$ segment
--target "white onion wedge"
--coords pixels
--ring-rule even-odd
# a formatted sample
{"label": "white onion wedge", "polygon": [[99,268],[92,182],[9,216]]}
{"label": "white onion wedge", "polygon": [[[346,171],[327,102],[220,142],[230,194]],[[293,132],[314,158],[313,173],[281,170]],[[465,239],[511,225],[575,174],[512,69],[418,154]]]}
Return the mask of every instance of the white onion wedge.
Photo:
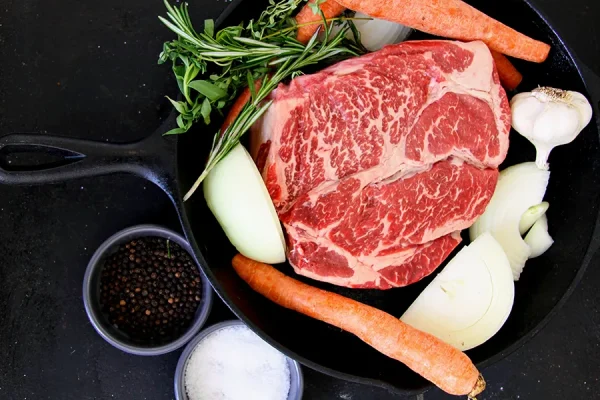
{"label": "white onion wedge", "polygon": [[285,262],[285,241],[282,229],[277,214],[262,178],[254,162],[244,147],[240,143],[222,160],[214,167],[205,179],[203,183],[204,196],[208,206],[231,242],[242,255],[257,261],[272,264]]}
{"label": "white onion wedge", "polygon": [[526,261],[531,256],[531,250],[521,236],[519,229],[521,218],[530,207],[542,202],[551,172],[539,169],[534,162],[526,162],[509,167],[501,172],[494,194],[485,211],[470,228],[470,237],[472,241],[485,232],[490,232],[505,251],[513,271],[514,279],[518,280],[523,269]]}
{"label": "white onion wedge", "polygon": [[554,241],[548,232],[548,227],[547,216],[543,215],[531,228],[529,232],[524,239],[525,243],[527,243],[531,250],[531,254],[529,258],[534,258],[538,257],[547,251],[552,245]]}
{"label": "white onion wedge", "polygon": [[[364,47],[370,51],[377,51],[384,47],[385,45],[399,43],[406,39],[413,29],[394,22],[374,18],[370,20],[357,20],[353,22],[361,35],[361,41]],[[357,12],[354,18],[370,18],[365,14]]]}
{"label": "white onion wedge", "polygon": [[480,345],[495,335],[508,318],[514,302],[514,285],[512,273],[507,257],[498,242],[488,233],[484,233],[468,246],[464,247],[448,264],[443,270],[425,289],[402,316],[401,320],[416,328],[429,333],[457,348],[464,351]]}
{"label": "white onion wedge", "polygon": [[[361,36],[361,41],[364,47],[370,51],[377,51],[384,47],[385,45],[399,43],[403,41],[412,33],[413,29],[397,23],[371,17],[361,12],[355,12],[355,19],[353,22]],[[331,35],[334,35],[340,30],[340,25],[332,26]],[[354,38],[350,30],[346,36],[350,39]]]}
{"label": "white onion wedge", "polygon": [[529,208],[522,216],[519,225],[519,231],[521,235],[525,234],[542,216],[544,216],[549,207],[549,202],[543,202]]}

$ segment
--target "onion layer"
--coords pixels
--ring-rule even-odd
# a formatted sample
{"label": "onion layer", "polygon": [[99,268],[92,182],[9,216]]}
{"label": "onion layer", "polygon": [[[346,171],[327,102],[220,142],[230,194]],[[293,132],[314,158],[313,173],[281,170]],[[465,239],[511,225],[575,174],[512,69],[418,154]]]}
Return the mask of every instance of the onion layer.
{"label": "onion layer", "polygon": [[488,233],[484,233],[468,246],[464,247],[448,264],[443,270],[425,289],[401,317],[403,321],[416,328],[429,333],[463,351],[480,345],[496,334],[508,317],[514,303],[514,285],[512,272],[507,257],[498,242]]}
{"label": "onion layer", "polygon": [[522,216],[519,225],[519,230],[521,235],[525,234],[542,216],[544,216],[549,207],[549,202],[543,202],[529,208]]}
{"label": "onion layer", "polygon": [[531,249],[531,254],[529,258],[534,258],[538,257],[547,251],[552,245],[554,241],[548,232],[548,224],[546,215],[543,215],[532,227],[529,232],[526,236],[524,240]]}
{"label": "onion layer", "polygon": [[515,280],[518,280],[526,261],[531,256],[531,250],[521,236],[519,228],[521,218],[529,208],[542,202],[551,172],[539,169],[534,162],[527,162],[509,167],[501,172],[494,194],[485,211],[470,228],[470,236],[472,241],[484,233],[489,231],[502,247],[508,257]]}
{"label": "onion layer", "polygon": [[[361,12],[356,12],[355,15],[356,20],[352,21],[360,34],[362,43],[365,48],[370,51],[378,51],[386,45],[398,43],[402,42],[412,33],[413,29],[397,23],[371,17]],[[341,27],[339,25],[331,27],[331,35],[335,35]],[[346,37],[352,39],[352,33],[349,31]]]}
{"label": "onion layer", "polygon": [[254,162],[244,147],[239,143],[229,154],[214,167],[203,182],[204,195],[208,206],[221,226],[230,241],[242,255],[257,261],[271,264],[285,262],[285,242],[282,229],[275,209],[263,180]]}
{"label": "onion layer", "polygon": [[[394,22],[374,18],[370,20],[357,20],[353,22],[361,35],[361,41],[364,47],[370,51],[377,51],[384,47],[385,45],[399,43],[406,39],[413,29]],[[354,18],[370,18],[368,15],[358,12],[357,11]]]}

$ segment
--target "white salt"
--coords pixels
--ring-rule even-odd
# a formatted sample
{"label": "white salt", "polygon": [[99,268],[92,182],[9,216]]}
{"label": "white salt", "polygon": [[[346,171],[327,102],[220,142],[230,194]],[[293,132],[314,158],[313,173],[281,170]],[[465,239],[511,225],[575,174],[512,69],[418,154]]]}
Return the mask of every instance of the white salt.
{"label": "white salt", "polygon": [[290,387],[290,372],[286,357],[261,339],[247,327],[239,325],[220,329],[210,334],[199,343],[193,351],[186,368],[184,376],[184,382],[189,400],[286,400]]}

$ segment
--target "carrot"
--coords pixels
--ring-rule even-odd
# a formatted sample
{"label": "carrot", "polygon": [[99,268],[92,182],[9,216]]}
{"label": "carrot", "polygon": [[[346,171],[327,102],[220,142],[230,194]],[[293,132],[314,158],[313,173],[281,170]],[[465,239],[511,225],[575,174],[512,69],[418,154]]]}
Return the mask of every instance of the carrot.
{"label": "carrot", "polygon": [[228,112],[224,121],[221,127],[221,132],[223,132],[230,126],[240,113],[245,105],[249,100],[251,96],[251,92],[250,92],[249,88],[245,88],[238,96],[234,103],[232,105]]}
{"label": "carrot", "polygon": [[251,260],[239,254],[233,258],[232,265],[240,277],[249,284],[251,288],[279,305],[325,322],[352,333],[380,352],[403,363],[416,372],[450,394],[475,396],[485,390],[485,381],[469,358],[459,350],[424,332],[415,329],[389,314],[345,297],[310,286],[288,277],[269,265]]}
{"label": "carrot", "polygon": [[491,50],[491,53],[496,65],[496,68],[498,72],[499,78],[503,86],[508,90],[514,90],[521,82],[523,78],[522,74],[517,70],[507,57],[497,51]]}
{"label": "carrot", "polygon": [[392,21],[435,35],[467,41],[480,40],[484,42],[492,49],[510,56],[536,62],[543,62],[547,57],[550,49],[549,45],[528,37],[514,30],[486,15],[460,0],[335,0],[341,5],[352,10],[362,12],[373,17]]}
{"label": "carrot", "polygon": [[[304,25],[298,27],[297,36],[297,40],[303,43],[307,43],[317,30],[322,24],[314,23],[316,24],[309,24],[312,22],[317,22],[322,21],[322,16],[319,14],[315,14],[307,3],[296,16],[296,23],[299,25]],[[333,18],[341,14],[346,8],[333,0],[327,0],[318,6],[322,11],[326,19],[327,18]],[[310,3],[314,3],[316,0],[310,0]]]}
{"label": "carrot", "polygon": [[[229,110],[223,123],[221,127],[221,132],[224,132],[235,120],[251,97],[251,92],[249,88],[245,88],[239,95]],[[259,90],[261,86],[261,81],[257,80],[255,83],[255,91]]]}

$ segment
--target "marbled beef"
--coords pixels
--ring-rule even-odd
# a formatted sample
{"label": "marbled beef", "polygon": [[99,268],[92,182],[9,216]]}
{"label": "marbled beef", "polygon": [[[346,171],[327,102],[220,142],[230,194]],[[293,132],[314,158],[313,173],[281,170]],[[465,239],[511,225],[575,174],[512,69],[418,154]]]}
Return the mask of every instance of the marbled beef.
{"label": "marbled beef", "polygon": [[493,193],[498,177],[498,166],[507,155],[510,111],[506,95],[500,84],[490,52],[483,42],[421,41],[388,46],[377,52],[342,62],[315,74],[298,77],[288,85],[281,85],[272,95],[273,103],[263,118],[253,127],[252,151],[287,234],[290,262],[297,273],[341,286],[384,289],[407,285],[428,275],[440,265],[460,241],[459,232],[472,224],[483,212]]}

